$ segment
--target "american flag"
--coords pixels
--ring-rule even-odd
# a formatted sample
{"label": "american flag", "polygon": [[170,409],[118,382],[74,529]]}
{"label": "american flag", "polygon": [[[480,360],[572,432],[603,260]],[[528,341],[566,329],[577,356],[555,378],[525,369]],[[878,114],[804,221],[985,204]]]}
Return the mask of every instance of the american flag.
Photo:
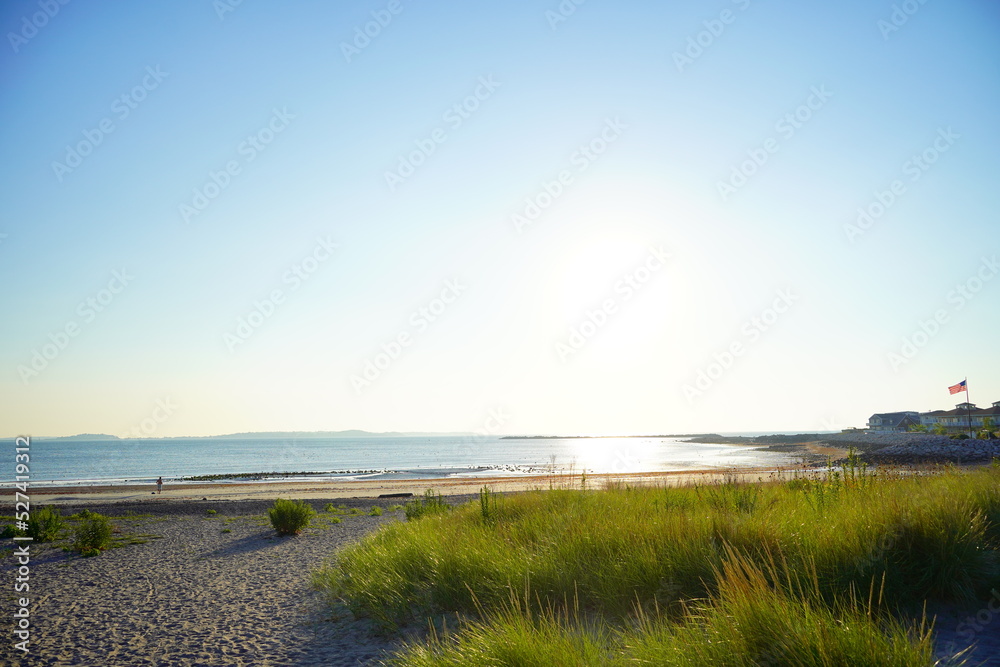
{"label": "american flag", "polygon": [[966,390],[967,382],[968,381],[964,380],[959,383],[955,385],[949,387],[950,394],[954,394],[959,393]]}

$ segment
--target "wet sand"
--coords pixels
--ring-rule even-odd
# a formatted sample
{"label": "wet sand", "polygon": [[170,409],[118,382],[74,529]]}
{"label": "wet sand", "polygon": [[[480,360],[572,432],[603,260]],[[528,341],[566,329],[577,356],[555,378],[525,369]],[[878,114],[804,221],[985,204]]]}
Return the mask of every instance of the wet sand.
{"label": "wet sand", "polygon": [[[484,485],[499,493],[551,488],[580,488],[584,481],[578,474],[480,477],[452,477],[433,479],[394,479],[351,481],[239,482],[217,483],[165,484],[161,495],[156,494],[156,484],[144,485],[40,487],[32,487],[30,494],[33,503],[60,505],[86,503],[113,503],[146,501],[209,500],[241,500],[285,498],[301,499],[373,498],[386,494],[410,493],[418,496],[430,488],[443,495],[476,494]],[[600,488],[608,484],[651,485],[680,485],[696,483],[711,483],[734,477],[744,481],[759,481],[789,477],[813,470],[802,466],[788,466],[779,468],[744,468],[727,470],[717,469],[665,472],[586,475],[587,488]],[[2,489],[0,495],[13,495],[13,489]]]}

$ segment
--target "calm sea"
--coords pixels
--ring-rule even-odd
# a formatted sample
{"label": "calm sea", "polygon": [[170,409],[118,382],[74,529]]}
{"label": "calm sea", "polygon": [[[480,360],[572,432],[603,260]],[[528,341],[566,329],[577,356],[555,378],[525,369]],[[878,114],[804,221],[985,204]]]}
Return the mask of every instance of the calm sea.
{"label": "calm sea", "polygon": [[[31,439],[30,472],[32,486],[56,483],[88,483],[145,484],[162,475],[167,481],[199,475],[282,472],[319,472],[336,479],[406,478],[507,474],[518,475],[570,469],[592,473],[623,473],[757,465],[778,466],[796,462],[787,455],[736,446],[690,443],[668,438],[506,439],[492,436],[415,436],[405,437],[313,438],[173,438],[107,441]],[[0,464],[0,484],[14,482],[13,452],[8,466]]]}

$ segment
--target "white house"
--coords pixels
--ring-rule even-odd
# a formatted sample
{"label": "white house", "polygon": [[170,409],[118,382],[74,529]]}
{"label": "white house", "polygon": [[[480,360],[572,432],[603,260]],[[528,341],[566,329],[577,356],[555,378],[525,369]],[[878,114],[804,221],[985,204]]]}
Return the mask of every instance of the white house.
{"label": "white house", "polygon": [[950,430],[962,431],[969,429],[970,423],[973,430],[983,429],[985,419],[992,419],[993,428],[1000,428],[1000,401],[992,403],[992,408],[978,408],[973,404],[965,402],[958,404],[954,410],[938,410],[919,414],[919,422],[929,428],[939,424]]}

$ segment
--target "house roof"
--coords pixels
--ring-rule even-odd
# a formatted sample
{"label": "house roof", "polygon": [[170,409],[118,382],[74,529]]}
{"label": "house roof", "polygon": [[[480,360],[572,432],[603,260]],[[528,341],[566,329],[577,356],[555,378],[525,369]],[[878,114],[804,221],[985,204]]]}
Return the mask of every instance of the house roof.
{"label": "house roof", "polygon": [[872,415],[869,421],[875,418],[879,418],[882,422],[887,422],[893,425],[899,425],[906,419],[912,419],[918,416],[918,414],[914,412],[906,411],[908,412],[878,413]]}
{"label": "house roof", "polygon": [[987,408],[974,408],[970,411],[964,407],[957,407],[951,410],[939,410],[925,413],[921,413],[926,416],[940,417],[951,416],[965,416],[969,415],[977,417],[990,416],[995,416],[1000,415],[1000,408],[995,403],[993,407]]}

